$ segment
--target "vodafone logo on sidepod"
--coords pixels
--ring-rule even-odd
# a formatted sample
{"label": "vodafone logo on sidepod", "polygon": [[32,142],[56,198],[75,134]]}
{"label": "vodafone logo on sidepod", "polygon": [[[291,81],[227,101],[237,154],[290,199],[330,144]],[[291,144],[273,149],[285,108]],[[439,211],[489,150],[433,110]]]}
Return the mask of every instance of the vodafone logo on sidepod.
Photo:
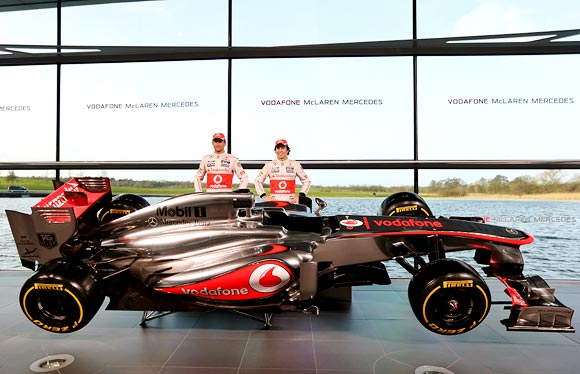
{"label": "vodafone logo on sidepod", "polygon": [[287,265],[280,261],[270,260],[260,262],[251,264],[220,276],[197,283],[157,288],[158,291],[175,294],[184,294],[202,298],[206,298],[222,300],[244,300],[265,298],[273,295],[281,290],[289,284],[294,278],[290,269]]}
{"label": "vodafone logo on sidepod", "polygon": [[249,282],[251,288],[258,292],[265,293],[276,292],[288,284],[292,277],[290,273],[283,267],[274,263],[270,263],[261,265],[253,271],[250,277]]}

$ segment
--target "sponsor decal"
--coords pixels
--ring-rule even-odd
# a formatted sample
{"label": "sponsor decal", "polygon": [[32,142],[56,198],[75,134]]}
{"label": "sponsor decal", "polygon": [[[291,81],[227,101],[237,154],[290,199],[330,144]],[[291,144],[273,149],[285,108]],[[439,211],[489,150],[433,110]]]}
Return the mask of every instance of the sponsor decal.
{"label": "sponsor decal", "polygon": [[186,219],[179,220],[165,219],[161,219],[160,223],[158,224],[165,225],[186,225],[196,227],[206,227],[210,225],[210,223],[206,221],[201,221],[197,219],[191,220],[184,220]]}
{"label": "sponsor decal", "polygon": [[375,219],[371,222],[376,226],[381,227],[408,227],[431,228],[442,228],[443,224],[437,220],[418,220],[414,218],[398,218],[394,219]]}
{"label": "sponsor decal", "polygon": [[277,264],[268,263],[260,266],[253,271],[249,280],[250,287],[256,291],[262,293],[272,293],[277,291],[284,287],[291,279],[291,274],[283,267]]}
{"label": "sponsor decal", "polygon": [[270,184],[270,188],[271,194],[287,194],[295,194],[296,184],[295,180],[287,180],[275,179],[271,179]]}
{"label": "sponsor decal", "polygon": [[417,211],[418,209],[419,208],[415,205],[413,205],[409,206],[398,207],[395,209],[395,213],[399,213],[413,211]]}
{"label": "sponsor decal", "polygon": [[166,217],[193,217],[192,211],[192,207],[178,207],[180,206],[170,207],[163,206],[158,208],[157,207],[156,214],[157,216]]}
{"label": "sponsor decal", "polygon": [[261,254],[258,254],[258,256],[262,256],[269,255],[277,253],[281,253],[285,252],[289,250],[289,247],[288,247],[284,245],[275,244],[271,244],[273,245],[269,245],[264,248]]}
{"label": "sponsor decal", "polygon": [[340,223],[341,225],[346,227],[347,229],[351,230],[355,227],[357,227],[363,225],[363,222],[355,219],[347,219],[349,218],[340,221]]}
{"label": "sponsor decal", "polygon": [[127,215],[131,213],[131,211],[126,209],[111,209],[108,211],[112,214],[114,214]]}
{"label": "sponsor decal", "polygon": [[56,235],[53,233],[38,233],[37,235],[39,244],[43,247],[50,249],[54,248],[57,244]]}
{"label": "sponsor decal", "polygon": [[39,290],[47,290],[60,291],[64,291],[64,286],[61,284],[54,284],[38,283],[34,283],[34,289]]}
{"label": "sponsor decal", "polygon": [[506,232],[507,232],[511,234],[515,235],[519,234],[518,230],[511,228],[506,228]]}
{"label": "sponsor decal", "polygon": [[233,180],[233,174],[230,172],[223,173],[208,173],[207,180],[207,190],[216,189],[231,189]]}
{"label": "sponsor decal", "polygon": [[179,294],[183,294],[201,298],[205,298],[219,300],[245,300],[265,298],[271,296],[284,289],[294,278],[292,272],[284,262],[273,260],[268,260],[251,264],[233,271],[211,279],[197,283],[171,287],[161,287],[156,289],[165,293]]}
{"label": "sponsor decal", "polygon": [[460,280],[456,281],[444,281],[443,284],[443,288],[472,288],[473,286],[473,281],[471,280]]}

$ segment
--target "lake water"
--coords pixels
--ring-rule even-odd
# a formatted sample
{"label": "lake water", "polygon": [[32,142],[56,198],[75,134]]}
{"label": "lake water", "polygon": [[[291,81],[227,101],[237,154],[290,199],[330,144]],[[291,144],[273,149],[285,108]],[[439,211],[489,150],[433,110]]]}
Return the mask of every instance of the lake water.
{"label": "lake water", "polygon": [[[535,239],[534,243],[521,247],[525,262],[524,273],[528,275],[536,274],[548,279],[580,279],[580,201],[536,201],[514,200],[482,200],[426,199],[435,216],[487,216],[489,224],[518,228],[532,234]],[[0,270],[9,270],[22,269],[6,216],[5,210],[10,209],[30,214],[30,207],[40,200],[36,198],[0,198]],[[326,215],[343,214],[376,214],[383,198],[327,198],[328,207],[322,212]],[[409,278],[409,274],[393,261],[386,263],[392,278]],[[473,255],[472,250],[451,254],[455,258],[460,258],[470,261]],[[164,199],[150,197],[149,201],[153,203]]]}

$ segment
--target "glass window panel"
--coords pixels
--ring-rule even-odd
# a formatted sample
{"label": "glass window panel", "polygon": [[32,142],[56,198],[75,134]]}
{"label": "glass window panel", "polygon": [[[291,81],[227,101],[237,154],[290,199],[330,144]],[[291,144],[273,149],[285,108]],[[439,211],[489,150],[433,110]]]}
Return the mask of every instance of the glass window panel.
{"label": "glass window panel", "polygon": [[67,7],[63,8],[62,14],[63,44],[70,45],[144,46],[207,46],[228,45],[228,9],[226,0],[201,1],[181,0],[166,0],[164,1],[141,1]]}
{"label": "glass window panel", "polygon": [[88,65],[73,65],[63,66],[62,77],[62,122],[61,159],[71,161],[129,161],[152,160],[160,161],[183,160],[199,160],[205,154],[211,151],[211,137],[216,131],[227,133],[227,61],[198,61],[194,62],[139,63]]}
{"label": "glass window panel", "polygon": [[301,0],[286,2],[260,0],[233,1],[233,44],[240,46],[252,45],[257,46],[272,46],[387,40],[412,38],[412,1],[393,1],[371,0],[354,1],[350,0],[325,0],[317,1]]}
{"label": "glass window panel", "polygon": [[445,0],[441,1],[423,0],[417,0],[417,26],[419,38],[433,38],[442,37],[487,35],[509,33],[519,33],[558,30],[578,29],[578,14],[580,14],[580,2],[573,0],[561,0],[549,2],[542,0],[531,0],[527,1],[513,0],[491,1],[467,0]]}
{"label": "glass window panel", "polygon": [[[0,44],[24,44],[47,45],[55,45],[57,41],[56,7],[53,4],[53,8],[43,9],[35,9],[24,6],[19,8],[21,10],[13,11],[7,11],[12,8],[4,8],[0,13]],[[56,0],[52,3],[56,4]]]}
{"label": "glass window panel", "polygon": [[54,161],[56,156],[56,66],[30,66],[28,67],[0,67],[0,81],[2,85],[0,92],[0,126],[2,130],[2,147],[0,147],[0,160],[12,162],[41,161]]}
{"label": "glass window panel", "polygon": [[580,75],[576,74],[580,59],[579,55],[562,55],[558,56],[514,56],[492,57],[421,57],[418,64],[419,130],[419,159],[578,159],[577,141],[580,137],[580,129],[577,122],[580,117]]}
{"label": "glass window panel", "polygon": [[367,58],[345,59],[320,59],[254,60],[234,61],[233,71],[232,150],[243,160],[265,160],[275,158],[274,143],[276,139],[283,138],[289,142],[291,149],[291,158],[308,160],[413,159],[413,107],[411,58]]}
{"label": "glass window panel", "polygon": [[[159,187],[154,182],[169,182],[184,183],[189,182],[193,183],[193,179],[197,169],[187,170],[165,170],[161,169],[133,170],[65,170],[61,171],[61,180],[65,181],[75,177],[107,177],[113,180],[112,192],[119,193],[116,189],[120,181],[132,181],[135,183],[127,183],[127,185],[134,185],[135,188],[144,188]],[[193,192],[193,184],[191,184],[191,192]]]}
{"label": "glass window panel", "polygon": [[[441,182],[454,180],[459,185],[465,185],[471,188],[468,192],[476,194],[483,194],[492,193],[503,194],[510,193],[524,195],[528,195],[534,193],[547,193],[551,190],[558,192],[575,192],[574,187],[580,180],[580,173],[576,170],[540,170],[534,169],[530,170],[522,169],[481,169],[473,170],[449,169],[444,170],[432,169],[419,170],[419,184],[422,189]],[[569,188],[564,185],[568,184]]]}
{"label": "glass window panel", "polygon": [[[368,197],[372,197],[374,192],[378,196],[385,196],[384,188],[400,187],[404,190],[413,190],[413,170],[383,170],[379,169],[367,170],[342,170],[338,169],[334,170],[309,170],[306,166],[305,169],[313,186],[336,187],[363,187],[368,188]],[[250,180],[252,183],[259,171],[249,171]],[[361,188],[353,188],[357,190]]]}

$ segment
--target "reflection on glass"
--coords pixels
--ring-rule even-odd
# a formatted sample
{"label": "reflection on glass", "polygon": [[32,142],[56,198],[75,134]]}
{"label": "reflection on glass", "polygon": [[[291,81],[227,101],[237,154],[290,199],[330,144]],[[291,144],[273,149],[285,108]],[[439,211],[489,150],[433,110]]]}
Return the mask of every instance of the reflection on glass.
{"label": "reflection on glass", "polygon": [[181,0],[166,0],[162,1],[142,1],[120,2],[64,7],[62,13],[63,45],[142,46],[226,46],[228,32],[227,27],[228,1],[224,0],[202,1],[204,2]]}
{"label": "reflection on glass", "polygon": [[411,58],[338,58],[334,59],[291,59],[234,61],[233,67],[232,118],[232,148],[241,159],[265,160],[275,158],[273,149],[275,140],[281,138],[287,139],[291,148],[291,158],[307,160],[413,159],[413,107]]}
{"label": "reflection on glass", "polygon": [[0,11],[0,44],[57,45],[57,22],[56,1],[47,1],[42,4],[47,7],[38,9],[38,5],[33,6],[25,4],[19,4],[22,2],[9,2],[13,4],[2,4],[2,11]]}
{"label": "reflection on glass", "polygon": [[217,131],[227,133],[227,65],[225,61],[193,61],[186,62],[142,63],[87,65],[68,65],[62,67],[61,156],[62,161],[128,161],[153,160],[162,161],[199,160],[211,147],[211,135]]}
{"label": "reflection on glass", "polygon": [[2,129],[2,145],[0,149],[0,161],[47,161],[54,160],[56,152],[56,84],[55,80],[56,68],[52,66],[28,66],[26,67],[0,67],[0,81],[2,85],[0,92],[0,125]]}
{"label": "reflection on glass", "polygon": [[319,1],[299,0],[288,2],[262,0],[233,1],[233,46],[273,46],[376,41],[385,40],[412,39],[412,1],[340,0],[323,0]]}
{"label": "reflection on glass", "polygon": [[580,11],[580,3],[575,0],[562,0],[555,3],[539,0],[532,0],[523,2],[518,0],[505,0],[493,2],[479,1],[449,0],[436,1],[426,0],[417,0],[417,30],[419,38],[430,38],[468,36],[505,34],[574,29],[578,28],[578,15]]}
{"label": "reflection on glass", "polygon": [[441,159],[445,160],[462,159],[472,160],[487,159],[577,159],[577,141],[580,137],[580,129],[577,125],[577,120],[580,116],[580,76],[575,73],[580,63],[580,55],[562,55],[558,56],[535,56],[469,57],[456,58],[446,57],[420,57],[418,67],[420,78],[418,83],[419,103],[419,159]]}

